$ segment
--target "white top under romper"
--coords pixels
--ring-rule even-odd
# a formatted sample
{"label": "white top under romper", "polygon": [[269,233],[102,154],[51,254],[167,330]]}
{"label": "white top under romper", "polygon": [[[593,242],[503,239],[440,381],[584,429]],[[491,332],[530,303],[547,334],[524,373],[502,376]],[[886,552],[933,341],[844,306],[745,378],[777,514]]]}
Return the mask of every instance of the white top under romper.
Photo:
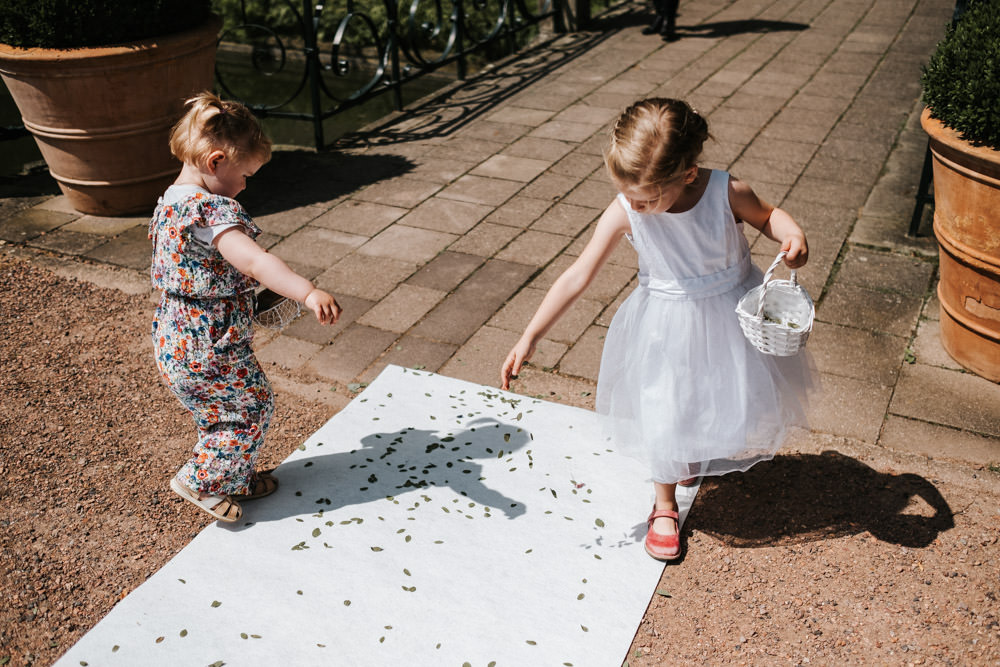
{"label": "white top under romper", "polygon": [[597,390],[597,411],[606,416],[606,430],[620,452],[648,460],[654,482],[672,483],[696,475],[725,474],[771,458],[784,439],[788,425],[804,424],[805,390],[811,385],[809,363],[804,353],[790,357],[774,357],[759,352],[745,339],[734,311],[737,301],[749,289],[761,283],[761,271],[751,263],[748,244],[730,206],[728,194],[729,173],[713,170],[706,190],[695,206],[682,213],[643,214],[633,211],[624,196],[618,196],[631,224],[631,241],[639,256],[639,285],[616,312],[606,337]]}

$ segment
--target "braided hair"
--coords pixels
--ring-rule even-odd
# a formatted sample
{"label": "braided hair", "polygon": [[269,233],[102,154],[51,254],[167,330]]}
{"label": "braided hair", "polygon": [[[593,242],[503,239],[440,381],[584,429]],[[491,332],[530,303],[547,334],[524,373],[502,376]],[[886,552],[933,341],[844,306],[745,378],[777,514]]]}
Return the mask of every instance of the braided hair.
{"label": "braided hair", "polygon": [[614,125],[605,155],[605,164],[612,179],[617,182],[642,187],[659,185],[679,175],[696,164],[706,140],[710,137],[706,120],[684,101],[667,98],[649,98],[634,103],[624,110]]}

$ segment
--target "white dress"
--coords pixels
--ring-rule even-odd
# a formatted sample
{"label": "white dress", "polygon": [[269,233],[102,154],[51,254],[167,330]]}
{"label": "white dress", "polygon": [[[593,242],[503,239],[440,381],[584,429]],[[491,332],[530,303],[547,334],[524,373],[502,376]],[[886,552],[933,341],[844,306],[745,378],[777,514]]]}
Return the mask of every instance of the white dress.
{"label": "white dress", "polygon": [[622,453],[649,461],[653,481],[671,483],[697,475],[716,475],[743,469],[770,458],[781,445],[790,425],[805,425],[805,392],[811,385],[810,364],[804,352],[792,357],[775,357],[758,352],[744,337],[735,314],[736,303],[747,290],[760,284],[763,273],[751,263],[748,245],[731,209],[728,196],[729,173],[713,170],[706,190],[696,205],[684,213],[641,214],[632,210],[625,197],[618,195],[632,225],[629,237],[639,256],[638,286],[617,311],[607,334],[599,375],[596,408],[605,418],[606,433]]}

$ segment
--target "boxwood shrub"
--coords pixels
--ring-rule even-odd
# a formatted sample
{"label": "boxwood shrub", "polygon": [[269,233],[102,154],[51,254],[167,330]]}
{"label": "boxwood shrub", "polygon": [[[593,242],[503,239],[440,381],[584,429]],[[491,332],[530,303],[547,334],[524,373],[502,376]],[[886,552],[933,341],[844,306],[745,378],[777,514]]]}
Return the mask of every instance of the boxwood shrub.
{"label": "boxwood shrub", "polygon": [[955,23],[950,26],[922,72],[923,103],[930,109],[931,116],[962,135],[964,139],[975,145],[984,145],[1000,151],[1000,0],[970,0],[966,9]]}
{"label": "boxwood shrub", "polygon": [[102,46],[118,44],[164,35],[194,27],[205,21],[210,12],[211,0],[0,0],[0,43],[22,47],[65,48]]}

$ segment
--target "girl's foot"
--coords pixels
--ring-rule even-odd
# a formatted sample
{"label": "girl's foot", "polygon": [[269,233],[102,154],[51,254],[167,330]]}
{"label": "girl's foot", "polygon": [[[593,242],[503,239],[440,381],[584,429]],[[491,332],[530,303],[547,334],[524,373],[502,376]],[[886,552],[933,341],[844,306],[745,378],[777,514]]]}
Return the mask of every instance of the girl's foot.
{"label": "girl's foot", "polygon": [[170,480],[170,486],[173,491],[189,502],[204,510],[220,521],[229,522],[234,522],[240,519],[242,515],[242,507],[228,496],[218,496],[197,492],[184,484],[175,477]]}
{"label": "girl's foot", "polygon": [[692,478],[685,479],[678,482],[678,485],[685,487],[691,487],[695,485],[698,481],[698,477],[690,477]]}
{"label": "girl's foot", "polygon": [[647,535],[645,539],[645,548],[648,554],[655,559],[665,561],[676,559],[680,556],[679,523],[679,517],[676,509],[658,509],[654,508],[647,521]]}
{"label": "girl's foot", "polygon": [[659,33],[661,32],[664,23],[664,19],[660,16],[657,16],[654,20],[652,24],[642,29],[641,33],[645,35],[649,35]]}

